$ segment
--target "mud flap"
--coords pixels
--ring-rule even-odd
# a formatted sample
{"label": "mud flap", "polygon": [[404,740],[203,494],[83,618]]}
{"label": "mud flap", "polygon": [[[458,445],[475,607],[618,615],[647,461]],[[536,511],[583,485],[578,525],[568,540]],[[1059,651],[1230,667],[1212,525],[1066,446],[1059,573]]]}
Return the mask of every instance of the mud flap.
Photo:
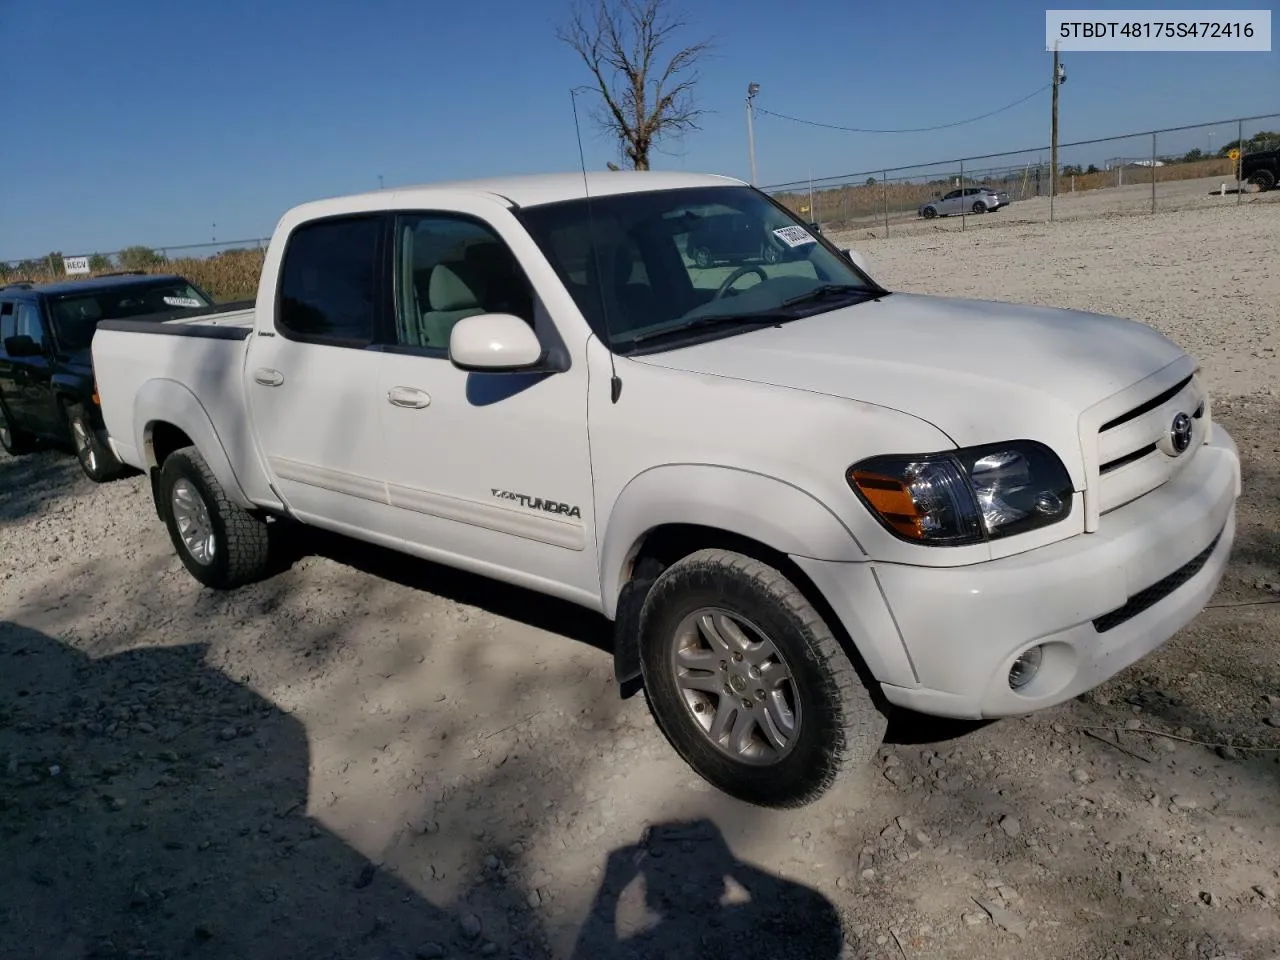
{"label": "mud flap", "polygon": [[634,695],[643,686],[640,663],[639,636],[640,615],[646,598],[655,579],[631,579],[625,584],[620,593],[614,625],[614,658],[615,678],[620,695],[624,699]]}

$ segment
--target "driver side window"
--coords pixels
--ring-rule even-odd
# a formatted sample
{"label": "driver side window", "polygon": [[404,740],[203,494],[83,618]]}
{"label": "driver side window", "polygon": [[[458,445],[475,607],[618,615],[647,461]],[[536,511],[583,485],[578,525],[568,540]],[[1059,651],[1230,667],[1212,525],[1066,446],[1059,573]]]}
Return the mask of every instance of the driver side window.
{"label": "driver side window", "polygon": [[512,313],[534,326],[534,294],[531,284],[511,250],[491,228],[481,222],[460,215],[438,214],[405,214],[396,219],[396,341],[400,345],[447,352],[453,326],[465,317],[485,313]]}

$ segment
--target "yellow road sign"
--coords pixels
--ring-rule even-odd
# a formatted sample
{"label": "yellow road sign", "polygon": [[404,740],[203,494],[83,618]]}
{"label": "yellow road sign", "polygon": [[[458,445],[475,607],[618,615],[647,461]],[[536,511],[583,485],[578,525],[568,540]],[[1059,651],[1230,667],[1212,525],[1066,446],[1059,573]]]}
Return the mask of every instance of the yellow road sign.
{"label": "yellow road sign", "polygon": [[1236,148],[1232,148],[1228,153],[1228,157],[1233,161],[1239,158],[1241,152]]}

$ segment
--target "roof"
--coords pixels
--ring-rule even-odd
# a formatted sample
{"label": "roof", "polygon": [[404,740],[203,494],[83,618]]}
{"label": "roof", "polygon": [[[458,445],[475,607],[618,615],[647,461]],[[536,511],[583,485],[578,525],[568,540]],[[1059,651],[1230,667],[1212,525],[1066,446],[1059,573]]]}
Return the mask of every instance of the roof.
{"label": "roof", "polygon": [[616,194],[696,187],[744,186],[743,181],[726,176],[668,171],[589,171],[586,177],[580,172],[537,174],[436,182],[394,188],[305,203],[296,208],[299,212],[314,213],[313,208],[332,205],[335,200],[414,206],[419,204],[428,205],[433,199],[448,195],[468,194],[510,202],[522,208],[584,198],[588,188],[592,198]]}
{"label": "roof", "polygon": [[0,283],[0,291],[8,295],[23,293],[45,295],[58,295],[66,293],[80,293],[160,282],[187,282],[184,278],[176,274],[119,274],[85,278],[81,280],[75,280],[49,283],[33,284],[29,287],[22,286],[6,289]]}

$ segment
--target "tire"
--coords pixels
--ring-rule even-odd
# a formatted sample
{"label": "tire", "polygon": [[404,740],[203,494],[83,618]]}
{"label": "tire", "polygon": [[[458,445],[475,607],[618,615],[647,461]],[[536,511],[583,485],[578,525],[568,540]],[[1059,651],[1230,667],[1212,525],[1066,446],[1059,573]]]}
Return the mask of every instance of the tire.
{"label": "tire", "polygon": [[709,249],[705,247],[699,247],[694,254],[694,262],[700,268],[708,268],[711,264],[711,255]]}
{"label": "tire", "polygon": [[[730,796],[764,807],[789,808],[805,805],[861,771],[882,743],[887,721],[826,623],[797,587],[776,569],[744,555],[718,548],[693,553],[665,569],[653,584],[640,614],[639,635],[641,665],[646,699],[657,724],[674,749],[702,778]],[[712,734],[719,718],[727,720],[728,733],[717,745]],[[740,728],[747,750],[735,750],[730,742]],[[765,693],[770,674],[778,677],[775,695]],[[769,727],[785,735],[771,742],[765,730]],[[718,650],[708,635],[729,639]],[[740,638],[753,636],[758,642],[744,647]],[[695,644],[708,647],[695,654],[686,651]],[[776,717],[793,720],[790,731]],[[677,681],[681,670],[687,687]]]}
{"label": "tire", "polygon": [[1271,171],[1265,170],[1260,170],[1250,175],[1247,182],[1257,187],[1260,192],[1264,192],[1275,187],[1276,183],[1276,177]]}
{"label": "tire", "polygon": [[78,461],[84,474],[95,483],[103,483],[119,478],[126,470],[87,419],[83,404],[67,404],[62,410]]}
{"label": "tire", "polygon": [[987,207],[985,203],[981,201],[976,201],[972,207],[972,213],[980,215],[987,212]]}
{"label": "tire", "polygon": [[927,206],[922,211],[922,217],[926,219],[931,219],[937,217],[937,210],[931,206]]}
{"label": "tire", "polygon": [[204,459],[193,445],[170,453],[161,466],[157,492],[160,510],[176,552],[192,576],[203,585],[216,589],[231,589],[262,578],[269,568],[269,529],[266,521],[253,515],[229,499]]}
{"label": "tire", "polygon": [[0,404],[0,446],[11,456],[21,456],[33,451],[35,444],[33,437],[13,425],[7,410],[2,402]]}

